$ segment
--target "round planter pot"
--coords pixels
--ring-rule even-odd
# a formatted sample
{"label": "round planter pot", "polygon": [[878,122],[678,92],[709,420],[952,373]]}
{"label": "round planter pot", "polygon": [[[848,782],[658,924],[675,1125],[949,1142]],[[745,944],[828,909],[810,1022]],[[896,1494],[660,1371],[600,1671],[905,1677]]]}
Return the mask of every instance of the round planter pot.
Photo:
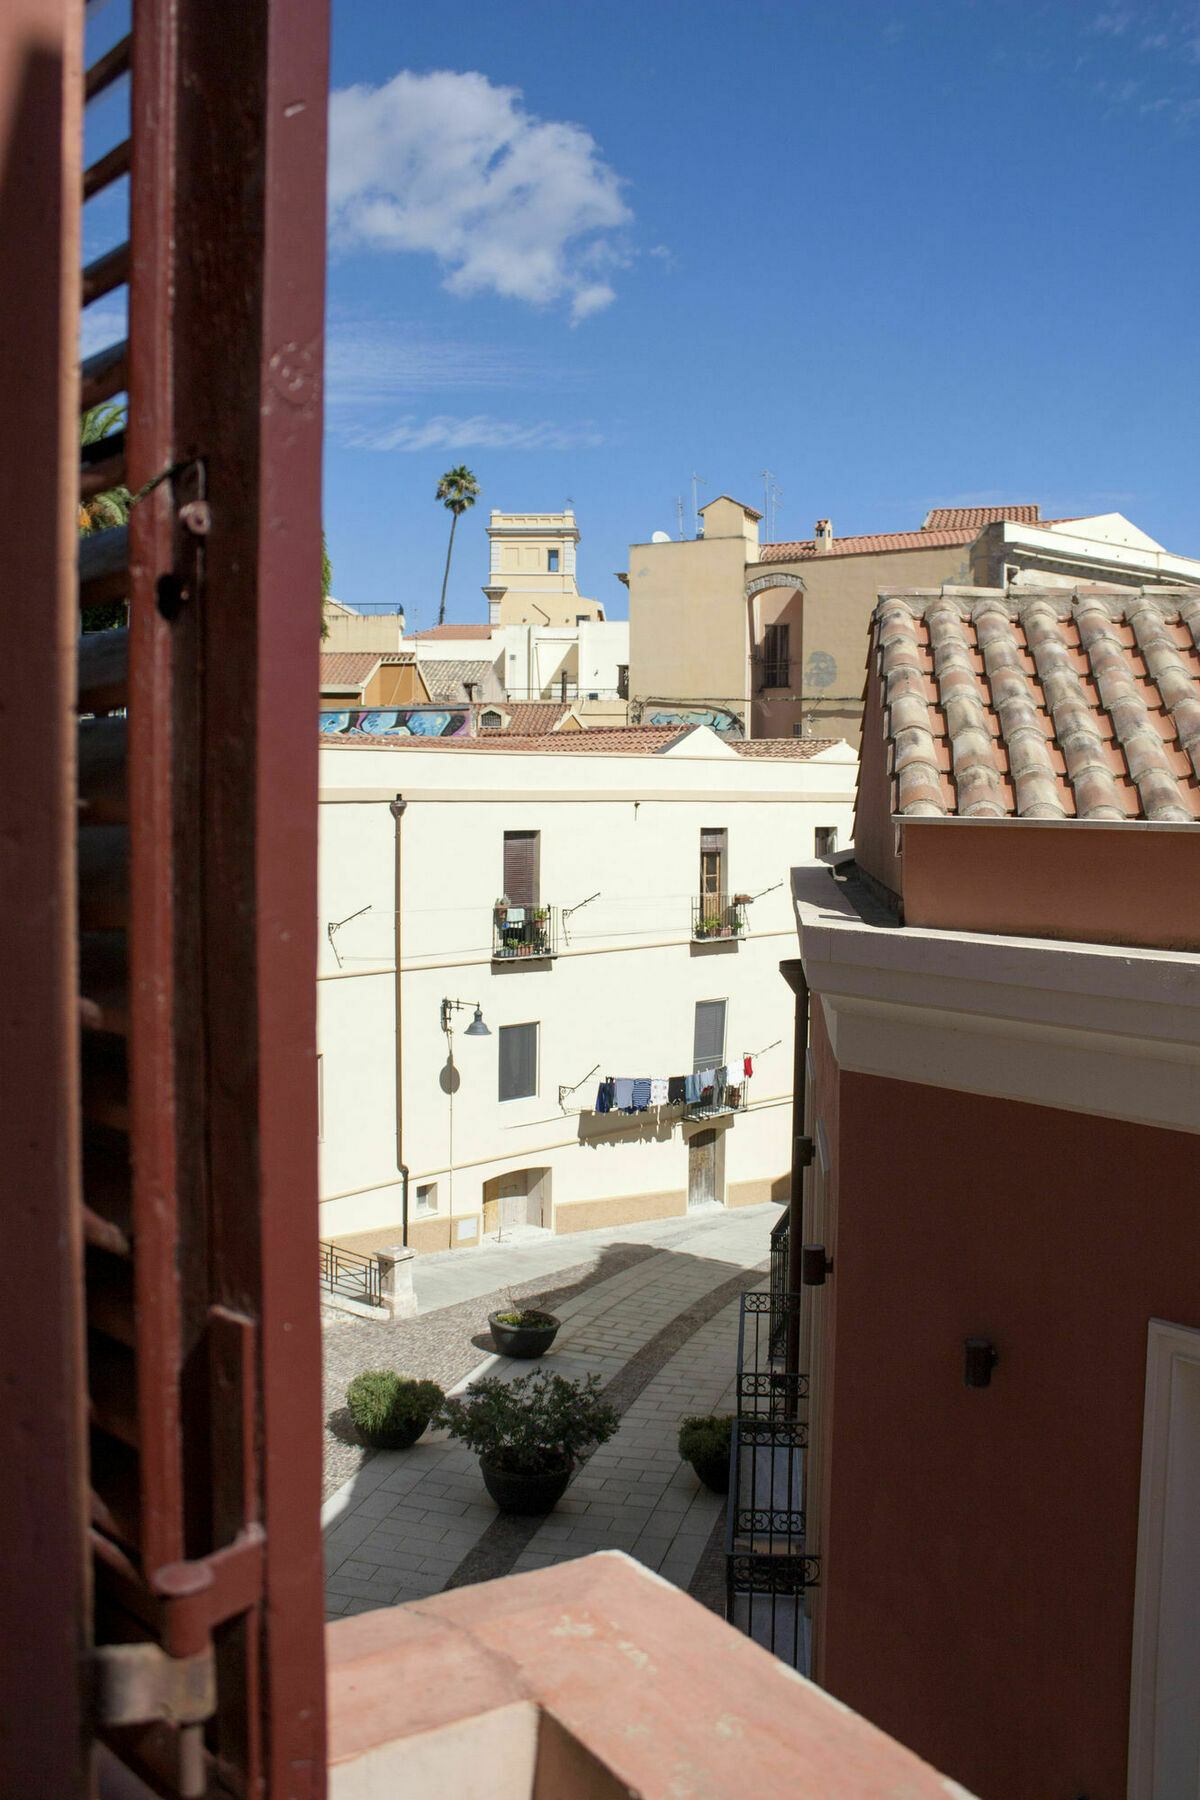
{"label": "round planter pot", "polygon": [[402,1450],[411,1447],[421,1436],[430,1421],[426,1418],[394,1431],[368,1431],[361,1427],[356,1427],[360,1439],[370,1447],[383,1450]]}
{"label": "round planter pot", "polygon": [[534,1359],[550,1348],[560,1328],[560,1321],[547,1314],[548,1324],[513,1326],[501,1323],[499,1314],[493,1313],[489,1318],[489,1325],[494,1346],[499,1354],[518,1359]]}
{"label": "round planter pot", "polygon": [[490,1466],[480,1461],[480,1471],[488,1492],[501,1512],[519,1515],[542,1515],[552,1510],[565,1491],[571,1478],[572,1464],[551,1473],[513,1473]]}
{"label": "round planter pot", "polygon": [[726,1455],[692,1460],[691,1466],[702,1483],[714,1493],[728,1493],[730,1481],[730,1456]]}

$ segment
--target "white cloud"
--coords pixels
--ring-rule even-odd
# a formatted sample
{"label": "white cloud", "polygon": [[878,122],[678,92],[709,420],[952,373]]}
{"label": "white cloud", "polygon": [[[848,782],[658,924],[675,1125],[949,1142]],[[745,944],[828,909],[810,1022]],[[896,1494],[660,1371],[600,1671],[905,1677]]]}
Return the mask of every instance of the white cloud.
{"label": "white cloud", "polygon": [[117,307],[110,304],[103,306],[97,305],[83,309],[80,315],[80,357],[86,358],[125,338],[127,334],[127,315],[124,307]]}
{"label": "white cloud", "polygon": [[511,450],[562,450],[599,447],[605,442],[601,433],[587,424],[571,429],[543,421],[532,425],[499,419],[483,413],[468,417],[438,415],[422,421],[414,417],[404,417],[385,427],[364,429],[348,434],[344,440],[348,447],[384,451],[395,450],[413,452],[437,449],[480,448]]}
{"label": "white cloud", "polygon": [[333,246],[423,252],[438,256],[451,291],[464,295],[487,291],[539,305],[568,302],[575,322],[609,304],[615,296],[610,283],[596,278],[597,265],[623,263],[628,257],[611,235],[632,220],[617,175],[603,160],[593,137],[579,125],[540,119],[524,110],[519,89],[494,86],[480,73],[402,71],[379,88],[361,84],[333,92],[330,104],[330,227]]}
{"label": "white cloud", "polygon": [[[546,366],[544,356],[537,363],[531,354],[480,344],[417,335],[406,324],[382,318],[363,319],[334,316],[327,323],[325,362],[327,404],[332,408],[361,408],[419,393],[505,388],[527,381]],[[556,383],[566,378],[556,370]]]}
{"label": "white cloud", "polygon": [[1137,20],[1138,16],[1132,9],[1115,8],[1097,14],[1092,20],[1088,28],[1091,32],[1099,35],[1122,36]]}

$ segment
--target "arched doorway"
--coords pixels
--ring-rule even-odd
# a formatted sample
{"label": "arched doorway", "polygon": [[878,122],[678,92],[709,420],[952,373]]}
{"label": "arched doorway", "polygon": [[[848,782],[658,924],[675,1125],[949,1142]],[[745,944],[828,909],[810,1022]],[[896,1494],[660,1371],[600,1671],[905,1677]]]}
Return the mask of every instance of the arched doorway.
{"label": "arched doorway", "polygon": [[793,736],[804,732],[803,658],[804,582],[795,571],[779,570],[755,576],[746,583],[751,662],[749,734],[752,738]]}

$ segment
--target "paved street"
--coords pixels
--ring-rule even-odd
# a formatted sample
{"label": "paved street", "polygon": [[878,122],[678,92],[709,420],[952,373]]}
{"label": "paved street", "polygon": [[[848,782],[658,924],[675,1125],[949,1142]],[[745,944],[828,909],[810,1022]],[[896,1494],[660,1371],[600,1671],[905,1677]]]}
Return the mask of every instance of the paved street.
{"label": "paved street", "polygon": [[[418,1268],[417,1297],[437,1308],[405,1327],[404,1370],[415,1374],[436,1373],[421,1356],[423,1326],[439,1368],[447,1366],[446,1322],[460,1319],[458,1355],[474,1360],[470,1375],[516,1376],[537,1365],[481,1354],[471,1343],[469,1323],[513,1291],[576,1290],[553,1305],[564,1326],[543,1365],[567,1376],[597,1373],[621,1415],[620,1430],[582,1466],[557,1509],[543,1520],[499,1516],[484,1489],[474,1454],[441,1434],[428,1434],[409,1452],[376,1453],[365,1460],[325,1504],[327,1603],[330,1617],[423,1597],[447,1587],[540,1567],[605,1547],[622,1548],[681,1587],[710,1587],[724,1501],[701,1487],[674,1449],[679,1422],[688,1413],[732,1410],[739,1293],[765,1280],[768,1235],[779,1209],[770,1205],[728,1212],[722,1208],[624,1231],[546,1238],[426,1259]],[[383,1328],[368,1322],[336,1320],[328,1332],[341,1368],[385,1365]],[[480,1286],[495,1271],[489,1290]]]}

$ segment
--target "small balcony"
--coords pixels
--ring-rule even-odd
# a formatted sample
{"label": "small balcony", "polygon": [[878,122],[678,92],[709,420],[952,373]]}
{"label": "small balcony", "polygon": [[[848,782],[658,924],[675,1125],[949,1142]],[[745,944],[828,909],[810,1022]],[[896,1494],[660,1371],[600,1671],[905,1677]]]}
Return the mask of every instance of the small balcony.
{"label": "small balcony", "polygon": [[699,897],[692,902],[692,937],[694,941],[737,940],[744,936],[746,931],[746,908],[749,903],[749,895],[708,894]]}
{"label": "small balcony", "polygon": [[686,1104],[685,1117],[689,1119],[713,1118],[748,1110],[748,1083],[743,1080],[739,1082],[715,1082],[711,1088],[703,1089],[699,1099]]}
{"label": "small balcony", "polygon": [[507,905],[494,907],[492,962],[526,959],[534,960],[554,958],[558,953],[559,911],[556,907]]}

